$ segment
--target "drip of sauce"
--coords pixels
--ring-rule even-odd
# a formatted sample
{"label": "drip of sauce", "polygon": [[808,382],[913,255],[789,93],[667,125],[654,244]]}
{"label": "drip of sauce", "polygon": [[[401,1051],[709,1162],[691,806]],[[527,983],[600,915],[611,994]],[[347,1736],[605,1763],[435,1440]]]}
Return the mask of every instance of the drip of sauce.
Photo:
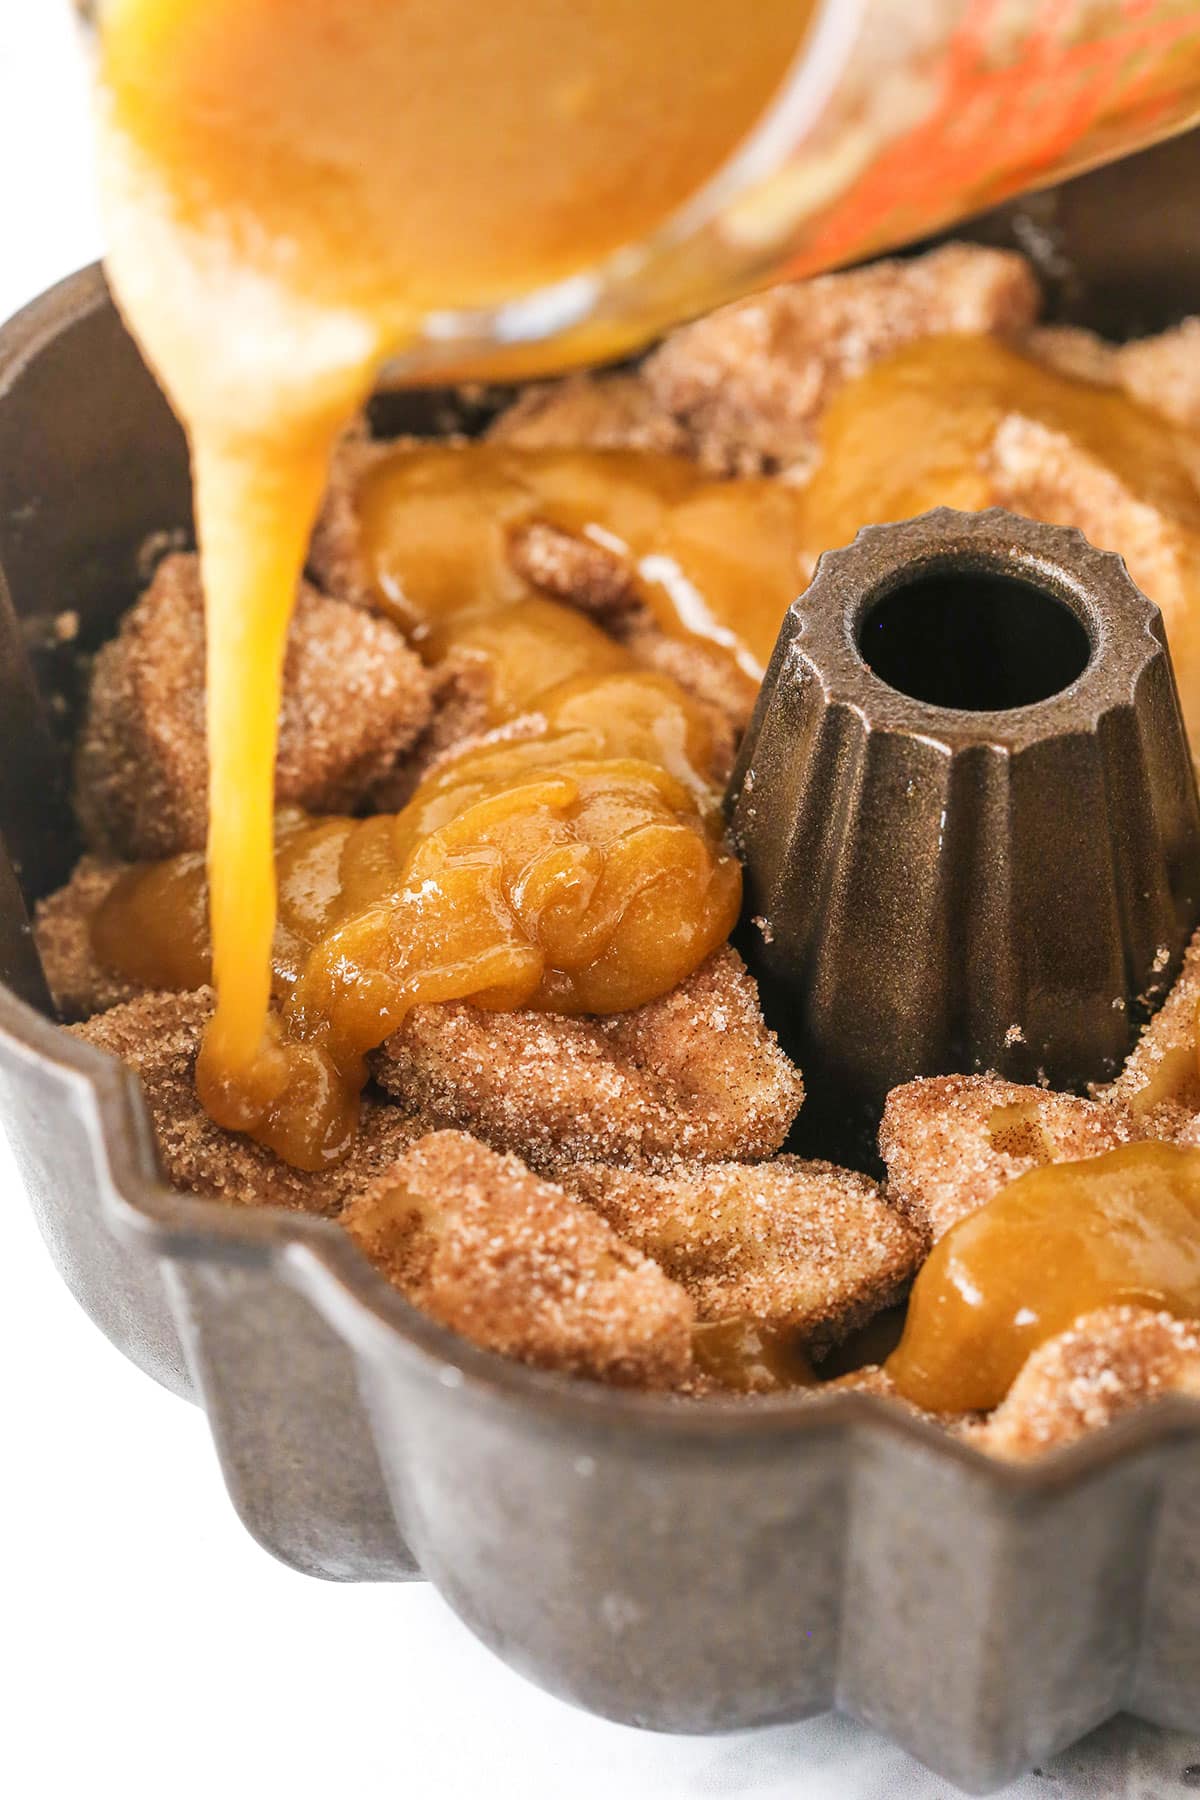
{"label": "drip of sauce", "polygon": [[[267,1024],[275,911],[272,823],[275,734],[286,626],[334,440],[364,399],[379,363],[410,346],[424,321],[446,308],[484,307],[573,275],[653,230],[714,174],[765,109],[804,35],[808,0],[762,0],[750,16],[733,0],[535,0],[479,6],[478,0],[290,0],[109,0],[102,13],[101,158],[114,292],[189,433],[207,612],[207,697],[210,762],[209,900],[217,1005],[198,1071],[206,1102],[221,1122],[242,1129],[313,1085],[312,1058]],[[674,809],[646,777],[648,817]],[[584,801],[566,799],[574,777],[561,773],[558,792],[567,811]]]}
{"label": "drip of sauce", "polygon": [[1139,1305],[1185,1317],[1200,1317],[1200,1150],[1151,1142],[1129,1145],[1093,1159],[1038,1168],[1017,1179],[941,1239],[915,1281],[902,1341],[886,1365],[900,1393],[919,1406],[937,1412],[988,1410],[1001,1402],[1030,1352],[1089,1312],[1117,1304]]}

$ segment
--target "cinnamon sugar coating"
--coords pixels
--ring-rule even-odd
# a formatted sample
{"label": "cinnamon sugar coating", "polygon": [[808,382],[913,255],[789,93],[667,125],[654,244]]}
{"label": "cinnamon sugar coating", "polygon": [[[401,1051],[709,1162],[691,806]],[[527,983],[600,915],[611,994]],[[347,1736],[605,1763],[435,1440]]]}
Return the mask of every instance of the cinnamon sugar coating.
{"label": "cinnamon sugar coating", "polygon": [[934,1242],[993,1197],[1007,1183],[1031,1169],[1051,1162],[1080,1160],[1103,1153],[1144,1135],[1123,1106],[1011,1083],[994,1076],[954,1075],[919,1079],[893,1089],[887,1100],[879,1136],[880,1151],[888,1168],[888,1200],[930,1228]]}
{"label": "cinnamon sugar coating", "polygon": [[134,997],[140,990],[136,984],[105,969],[97,959],[92,943],[90,921],[127,865],[87,854],[77,864],[66,884],[36,904],[32,929],[46,980],[60,1015],[66,1021],[80,1020]]}
{"label": "cinnamon sugar coating", "polygon": [[226,1131],[211,1120],[196,1095],[194,1073],[203,1030],[212,1012],[214,996],[207,988],[192,994],[148,993],[70,1028],[72,1034],[117,1057],[139,1075],[154,1129],[163,1175],[176,1188],[231,1205],[263,1205],[332,1216],[404,1150],[420,1129],[396,1107],[365,1100],[358,1134],[344,1161],[313,1174],[294,1169],[249,1138]]}
{"label": "cinnamon sugar coating", "polygon": [[324,496],[308,549],[306,572],[322,591],[369,608],[371,604],[371,586],[362,550],[356,503],[357,489],[365,474],[393,447],[355,433],[338,441],[331,456]]}
{"label": "cinnamon sugar coating", "polygon": [[901,1297],[925,1254],[928,1236],[889,1206],[868,1176],[829,1164],[784,1155],[763,1163],[686,1163],[660,1173],[583,1163],[563,1171],[562,1182],[603,1216],[623,1240],[649,1255],[692,1295],[701,1322],[730,1322],[747,1319],[770,1330],[788,1328],[806,1345],[826,1345],[840,1339]]}
{"label": "cinnamon sugar coating", "polygon": [[1200,1325],[1135,1306],[1117,1306],[1096,1311],[1080,1319],[1072,1329],[1046,1342],[1030,1355],[1002,1403],[981,1423],[964,1432],[966,1439],[993,1456],[1023,1461],[1074,1442],[1126,1413],[1172,1394],[1200,1398]]}
{"label": "cinnamon sugar coating", "polygon": [[622,1241],[596,1213],[553,1183],[536,1178],[516,1157],[497,1154],[461,1132],[445,1131],[422,1137],[346,1207],[341,1222],[371,1261],[422,1310],[475,1343],[536,1366],[623,1384],[662,1388],[680,1383],[690,1368],[693,1307],[686,1293],[650,1260]]}
{"label": "cinnamon sugar coating", "polygon": [[882,261],[854,270],[776,287],[722,309],[674,332],[644,365],[644,379],[664,411],[683,420],[696,439],[696,453],[707,467],[739,474],[785,469],[796,479],[809,473],[817,453],[817,422],[836,389],[889,354],[918,339],[945,333],[1014,334],[1030,326],[1040,305],[1037,284],[1027,262],[1016,253],[952,243],[911,261]]}
{"label": "cinnamon sugar coating", "polygon": [[821,1382],[813,1391],[813,1396],[841,1392],[861,1392],[882,1398],[911,1415],[955,1435],[960,1434],[965,1426],[976,1421],[977,1415],[933,1414],[916,1405],[900,1394],[886,1368],[876,1364],[867,1364],[832,1380]]}
{"label": "cinnamon sugar coating", "polygon": [[607,374],[574,373],[558,381],[527,387],[493,423],[486,436],[522,449],[565,448],[619,449],[687,454],[693,446],[685,426],[663,404],[638,371]]}
{"label": "cinnamon sugar coating", "polygon": [[1160,1010],[1149,1020],[1118,1078],[1106,1088],[1098,1090],[1097,1098],[1126,1107],[1138,1122],[1143,1135],[1166,1139],[1180,1138],[1200,1115],[1200,1064],[1197,1057],[1196,1017],[1200,999],[1200,931],[1188,945],[1179,975]]}
{"label": "cinnamon sugar coating", "polygon": [[488,733],[491,712],[492,676],[485,661],[468,653],[455,651],[429,669],[432,712],[427,726],[409,750],[399,756],[372,789],[369,799],[370,812],[396,812],[408,803],[423,777],[446,755],[465,748]]}
{"label": "cinnamon sugar coating", "polygon": [[[206,833],[207,773],[204,715],[204,617],[198,563],[194,556],[173,553],[160,564],[149,586],[96,658],[76,762],[76,805],[91,847],[137,860],[203,847]],[[277,798],[319,813],[352,809],[424,729],[431,712],[429,677],[392,624],[300,585],[285,660],[276,778]]]}
{"label": "cinnamon sugar coating", "polygon": [[1118,383],[1118,347],[1086,328],[1070,325],[1036,326],[1021,339],[1018,348],[1033,359],[1067,377],[1100,386],[1112,386]]}
{"label": "cinnamon sugar coating", "polygon": [[1189,317],[1167,332],[1119,346],[1116,352],[1117,377],[1128,394],[1176,423],[1193,429],[1200,427],[1200,318]]}
{"label": "cinnamon sugar coating", "polygon": [[634,568],[618,551],[545,521],[534,521],[512,532],[508,542],[508,560],[523,579],[552,598],[571,605],[611,629],[618,628],[628,613],[645,609],[636,592]]}
{"label": "cinnamon sugar coating", "polygon": [[1200,426],[1200,317],[1192,316],[1162,333],[1120,344],[1112,344],[1091,331],[1075,326],[1034,327],[1022,340],[1021,349],[1063,374],[1101,386],[1120,387],[1128,396],[1174,423],[1193,430]]}
{"label": "cinnamon sugar coating", "polygon": [[381,1085],[432,1124],[465,1128],[500,1150],[515,1152],[546,1173],[582,1160],[659,1166],[683,1159],[747,1160],[765,1157],[779,1148],[802,1103],[803,1081],[763,1022],[755,984],[735,951],[726,946],[671,993],[632,1012],[599,1019],[520,1011],[501,1014],[452,1003],[417,1008],[376,1058],[375,1074]]}

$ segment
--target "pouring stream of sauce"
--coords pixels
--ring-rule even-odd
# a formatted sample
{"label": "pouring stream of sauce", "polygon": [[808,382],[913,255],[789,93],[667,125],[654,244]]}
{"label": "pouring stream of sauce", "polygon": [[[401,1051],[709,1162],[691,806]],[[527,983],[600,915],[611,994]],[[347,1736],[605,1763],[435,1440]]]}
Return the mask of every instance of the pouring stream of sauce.
{"label": "pouring stream of sauce", "polygon": [[272,824],[275,733],[286,628],[333,442],[365,398],[379,363],[403,350],[432,312],[488,305],[574,274],[659,225],[718,169],[766,107],[802,40],[809,0],[764,0],[749,14],[734,0],[535,0],[481,7],[471,0],[109,0],[102,17],[101,144],[113,289],[189,433],[207,613],[207,695],[210,766],[209,902],[217,1005],[198,1071],[207,1105],[222,1123],[275,1136],[272,1113],[302,1104],[314,1081],[312,1054],[267,1024],[275,898]]}

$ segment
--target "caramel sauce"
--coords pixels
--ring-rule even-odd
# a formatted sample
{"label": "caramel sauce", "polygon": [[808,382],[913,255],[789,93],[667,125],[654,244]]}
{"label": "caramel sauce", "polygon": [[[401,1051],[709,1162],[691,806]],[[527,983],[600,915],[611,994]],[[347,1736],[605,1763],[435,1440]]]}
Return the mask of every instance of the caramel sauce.
{"label": "caramel sauce", "polygon": [[713,480],[685,456],[628,451],[526,450],[484,443],[399,448],[368,471],[355,497],[367,572],[378,602],[415,636],[439,635],[461,612],[528,592],[508,557],[508,541],[513,531],[536,522],[552,525],[614,553],[629,570],[631,591],[670,632],[704,638],[723,649],[757,680],[764,675],[784,614],[800,590],[802,499],[797,490],[772,479]]}
{"label": "caramel sauce", "polygon": [[693,1328],[692,1343],[696,1369],[726,1391],[745,1394],[767,1394],[817,1386],[818,1378],[795,1333],[784,1328],[765,1326],[751,1319],[701,1322]]}
{"label": "caramel sauce", "polygon": [[961,1221],[937,1244],[914,1284],[903,1338],[886,1365],[900,1393],[919,1406],[938,1412],[987,1410],[1000,1403],[1030,1352],[1093,1310],[1119,1304],[1140,1305],[1186,1317],[1200,1316],[1200,1150],[1155,1142],[1129,1145],[1090,1160],[1039,1167],[1012,1182],[976,1213]]}
{"label": "caramel sauce", "polygon": [[[260,1015],[251,1038],[244,989],[235,989],[248,1055],[233,1055],[220,1011],[200,1065],[201,1093],[221,1122],[262,1136],[308,1166],[344,1145],[364,1056],[414,1003],[441,996],[602,1012],[638,1004],[673,986],[712,948],[736,912],[736,875],[718,840],[710,778],[712,750],[704,715],[673,681],[638,668],[630,652],[587,617],[530,589],[509,556],[511,533],[539,521],[601,546],[626,566],[631,588],[669,632],[701,637],[758,675],[798,584],[804,548],[844,540],[864,518],[897,516],[942,501],[979,506],[989,497],[980,460],[1001,418],[1016,407],[1068,434],[1190,528],[1200,514],[1181,435],[1121,397],[1046,372],[993,340],[936,339],[902,352],[844,389],[826,417],[821,465],[807,491],[766,479],[714,481],[683,457],[612,451],[523,450],[494,444],[398,446],[370,466],[355,497],[365,569],[375,596],[428,658],[471,657],[487,668],[488,723],[519,721],[523,741],[459,759],[426,784],[397,820],[345,831],[389,846],[384,885],[361,889],[351,873],[326,903],[328,945],[311,921],[302,940],[312,967],[280,963],[279,939],[292,929],[284,893],[274,955],[275,993],[298,991],[264,1043]],[[96,924],[96,947],[107,965],[152,986],[194,985],[205,898],[195,857],[122,882]],[[209,856],[215,979],[225,995],[230,913],[243,933],[275,924],[272,868],[218,906],[228,868],[215,846],[245,828],[245,806],[215,818]],[[523,856],[578,895],[594,880],[608,925],[602,979],[592,977],[563,937],[564,901],[545,914],[524,879],[513,911],[518,836]],[[692,909],[661,942],[611,899],[616,882],[628,899],[652,885],[659,851],[680,865],[661,869],[661,893]],[[337,943],[344,978],[388,999],[373,1004],[375,1025],[317,973]],[[417,873],[446,916],[464,906],[477,912],[469,952],[431,903],[409,904]],[[319,1118],[281,1122],[313,1088],[313,1043],[329,1050]],[[603,781],[637,854],[593,832]],[[333,866],[328,826],[298,838],[305,868],[317,841]],[[298,1090],[287,1071],[292,1039],[306,1076]],[[592,942],[597,918],[583,905],[579,943]],[[629,813],[629,761],[646,811]],[[494,953],[504,965],[492,980],[478,972]],[[461,873],[498,857],[499,874]],[[349,928],[360,912],[372,911],[373,927]],[[996,1123],[1020,1136],[1023,1120]]]}

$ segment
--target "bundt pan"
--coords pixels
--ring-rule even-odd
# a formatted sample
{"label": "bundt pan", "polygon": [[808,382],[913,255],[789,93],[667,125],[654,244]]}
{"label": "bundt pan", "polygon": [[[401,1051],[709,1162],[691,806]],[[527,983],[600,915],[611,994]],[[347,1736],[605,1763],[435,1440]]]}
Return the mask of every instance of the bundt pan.
{"label": "bundt pan", "polygon": [[[136,590],[139,548],[148,534],[189,526],[183,438],[116,316],[96,269],[63,282],[0,333],[0,817],[8,852],[0,878],[0,1107],[49,1248],[71,1289],[100,1328],[150,1375],[205,1406],[234,1505],[258,1541],[297,1569],[338,1580],[429,1577],[477,1634],[520,1672],[593,1712],[651,1728],[695,1733],[797,1718],[835,1706],[883,1730],[954,1783],[985,1793],[1123,1709],[1176,1729],[1200,1729],[1200,1414],[1178,1401],[1029,1467],[1002,1466],[866,1395],[688,1406],[543,1375],[478,1350],[414,1312],[331,1223],[287,1214],[223,1209],[164,1187],[136,1078],[55,1026],[28,937],[27,907],[65,876],[78,848],[62,789],[63,741],[71,730],[78,654],[103,639]],[[1116,332],[1154,329],[1200,305],[1200,247],[1189,197],[1200,192],[1200,138],[1191,138],[979,224],[974,235],[1042,249],[1057,312]],[[79,614],[78,642],[62,645],[52,620],[65,607]],[[433,418],[429,400],[412,399],[408,427]]]}

